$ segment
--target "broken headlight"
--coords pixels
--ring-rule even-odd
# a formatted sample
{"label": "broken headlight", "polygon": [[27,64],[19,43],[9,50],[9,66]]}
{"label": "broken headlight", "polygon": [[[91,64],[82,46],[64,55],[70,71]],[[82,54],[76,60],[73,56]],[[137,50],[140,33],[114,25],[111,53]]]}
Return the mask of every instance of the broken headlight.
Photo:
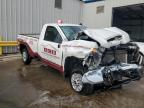
{"label": "broken headlight", "polygon": [[83,62],[83,65],[87,67],[88,67],[89,70],[93,70],[97,68],[101,62],[102,54],[101,49],[92,48],[89,54],[87,55],[86,56]]}

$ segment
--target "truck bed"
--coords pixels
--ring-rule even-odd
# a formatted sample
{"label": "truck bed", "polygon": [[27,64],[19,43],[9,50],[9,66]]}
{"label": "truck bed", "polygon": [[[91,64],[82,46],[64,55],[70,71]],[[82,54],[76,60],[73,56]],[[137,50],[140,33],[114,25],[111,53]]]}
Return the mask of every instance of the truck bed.
{"label": "truck bed", "polygon": [[38,45],[38,43],[40,35],[38,34],[19,34],[17,40],[18,38],[18,40],[21,44],[22,42],[27,45],[28,45],[31,51],[35,53],[39,52],[38,51],[38,47],[37,49]]}
{"label": "truck bed", "polygon": [[20,35],[30,37],[39,39],[40,35],[41,34],[34,33],[30,33],[32,34],[18,34]]}

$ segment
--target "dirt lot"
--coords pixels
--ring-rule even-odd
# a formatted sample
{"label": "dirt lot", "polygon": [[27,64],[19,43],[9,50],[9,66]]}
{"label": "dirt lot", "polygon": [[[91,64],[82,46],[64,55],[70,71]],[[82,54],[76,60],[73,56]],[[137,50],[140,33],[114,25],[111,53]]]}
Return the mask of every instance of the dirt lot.
{"label": "dirt lot", "polygon": [[31,65],[27,66],[23,65],[21,59],[12,59],[14,60],[0,61],[0,108],[144,108],[144,78],[137,82],[133,82],[129,84],[125,85],[124,85],[122,89],[108,90],[105,91],[103,90],[96,91],[93,95],[89,96],[82,96],[75,93],[71,88],[68,81],[63,78],[62,75],[55,70],[50,68],[43,65],[39,62],[33,62]]}

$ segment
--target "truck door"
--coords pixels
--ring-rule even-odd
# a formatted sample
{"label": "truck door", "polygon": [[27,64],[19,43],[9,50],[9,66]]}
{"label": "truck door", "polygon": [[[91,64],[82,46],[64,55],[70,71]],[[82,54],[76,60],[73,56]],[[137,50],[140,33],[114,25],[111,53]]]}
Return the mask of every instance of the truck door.
{"label": "truck door", "polygon": [[43,60],[49,64],[54,66],[56,68],[61,68],[62,66],[62,61],[61,63],[62,57],[62,50],[61,46],[60,46],[62,42],[62,38],[60,34],[56,28],[52,26],[48,26],[46,29],[46,31],[43,37],[43,39],[40,39],[39,42],[38,49],[38,53]]}

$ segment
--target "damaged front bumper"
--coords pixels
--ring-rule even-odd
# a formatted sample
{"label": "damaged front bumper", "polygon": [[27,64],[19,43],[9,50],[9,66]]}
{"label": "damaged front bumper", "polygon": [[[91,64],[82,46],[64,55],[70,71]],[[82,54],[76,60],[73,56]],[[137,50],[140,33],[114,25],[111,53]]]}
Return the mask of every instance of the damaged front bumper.
{"label": "damaged front bumper", "polygon": [[114,85],[115,80],[116,81],[122,82],[124,83],[129,82],[133,80],[137,80],[141,78],[143,75],[142,67],[136,64],[129,64],[125,63],[122,63],[118,64],[114,64],[110,66],[105,66],[99,67],[96,69],[88,72],[83,75],[82,80],[83,83],[94,84],[103,84],[107,86],[111,86]]}

